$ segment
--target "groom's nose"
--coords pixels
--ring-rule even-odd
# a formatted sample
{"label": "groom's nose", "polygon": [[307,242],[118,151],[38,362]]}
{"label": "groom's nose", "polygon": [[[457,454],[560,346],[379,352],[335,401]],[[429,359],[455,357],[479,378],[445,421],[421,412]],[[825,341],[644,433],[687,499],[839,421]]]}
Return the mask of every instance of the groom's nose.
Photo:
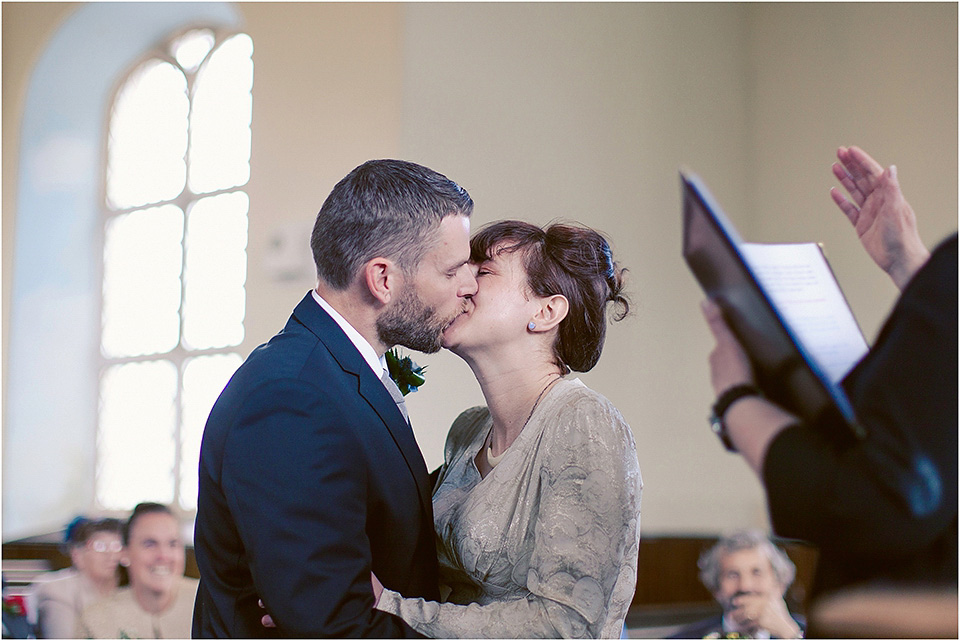
{"label": "groom's nose", "polygon": [[460,285],[457,293],[459,297],[470,297],[477,293],[478,287],[476,276],[476,271],[471,264],[468,263],[460,268]]}

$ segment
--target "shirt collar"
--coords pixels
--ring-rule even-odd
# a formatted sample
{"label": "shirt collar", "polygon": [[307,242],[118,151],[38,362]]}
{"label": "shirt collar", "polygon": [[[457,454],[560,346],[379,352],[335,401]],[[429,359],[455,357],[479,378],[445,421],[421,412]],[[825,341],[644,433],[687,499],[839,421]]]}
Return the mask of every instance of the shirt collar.
{"label": "shirt collar", "polygon": [[313,289],[312,293],[314,299],[331,317],[341,328],[379,379],[387,369],[385,357],[378,357],[375,350],[365,338],[338,312]]}

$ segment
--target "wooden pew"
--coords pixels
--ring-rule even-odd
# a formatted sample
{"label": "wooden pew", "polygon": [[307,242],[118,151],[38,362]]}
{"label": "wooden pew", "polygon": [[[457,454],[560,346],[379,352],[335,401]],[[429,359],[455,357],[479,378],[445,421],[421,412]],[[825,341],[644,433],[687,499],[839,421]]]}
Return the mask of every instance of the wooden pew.
{"label": "wooden pew", "polygon": [[[642,537],[639,553],[638,582],[627,623],[629,629],[646,629],[656,636],[658,631],[665,631],[674,626],[695,621],[720,611],[714,599],[699,581],[697,563],[698,557],[718,540],[716,536],[653,535]],[[51,571],[70,566],[70,558],[60,550],[64,532],[55,532],[4,543],[1,548],[4,565],[9,560],[39,561],[47,564]],[[815,548],[796,542],[779,542],[797,566],[797,577],[787,596],[787,603],[795,613],[804,614],[817,556]],[[185,575],[199,578],[193,546],[187,544]]]}

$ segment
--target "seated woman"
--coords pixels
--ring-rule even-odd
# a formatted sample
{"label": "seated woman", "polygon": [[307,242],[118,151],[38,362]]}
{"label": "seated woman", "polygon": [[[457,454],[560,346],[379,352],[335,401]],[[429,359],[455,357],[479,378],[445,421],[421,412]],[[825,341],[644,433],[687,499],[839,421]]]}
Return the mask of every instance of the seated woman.
{"label": "seated woman", "polygon": [[129,575],[129,584],[110,597],[100,601],[85,609],[80,617],[75,636],[82,638],[190,638],[193,605],[199,581],[183,576],[185,565],[185,549],[178,520],[167,506],[155,503],[138,504],[123,529],[123,549],[120,563],[126,567]]}
{"label": "seated woman", "polygon": [[401,617],[419,633],[434,637],[619,637],[635,590],[642,482],[632,430],[611,402],[568,373],[589,370],[597,363],[604,343],[608,304],[621,305],[620,321],[629,309],[622,291],[622,271],[613,260],[608,242],[594,230],[567,224],[553,224],[545,229],[520,221],[503,221],[480,230],[471,241],[472,261],[477,267],[478,292],[443,334],[443,345],[468,362],[480,385],[487,405],[466,410],[454,422],[445,445],[445,458],[433,496],[443,603],[408,598],[384,589],[376,607]]}
{"label": "seated woman", "polygon": [[121,537],[122,524],[120,520],[111,518],[92,520],[80,517],[68,526],[65,536],[64,546],[73,566],[47,575],[42,582],[36,583],[37,618],[37,638],[73,638],[78,617],[84,609],[98,600],[114,593],[119,581],[118,565],[122,546]]}

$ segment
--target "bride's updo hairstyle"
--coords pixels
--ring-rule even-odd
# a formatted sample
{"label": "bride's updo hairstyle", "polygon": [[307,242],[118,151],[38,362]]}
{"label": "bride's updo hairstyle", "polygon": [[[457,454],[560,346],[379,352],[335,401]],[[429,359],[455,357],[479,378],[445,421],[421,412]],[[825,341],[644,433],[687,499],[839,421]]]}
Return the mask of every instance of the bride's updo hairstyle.
{"label": "bride's updo hairstyle", "polygon": [[623,293],[623,270],[613,259],[609,243],[599,232],[581,225],[569,223],[554,223],[544,229],[527,222],[509,220],[493,223],[482,228],[471,238],[471,262],[480,263],[491,258],[495,248],[499,253],[521,251],[530,291],[539,298],[562,294],[569,303],[568,315],[561,321],[554,351],[556,362],[565,373],[570,370],[585,372],[593,368],[601,354],[605,339],[607,304],[612,304],[615,309],[612,319],[619,322],[629,314],[629,301]]}

